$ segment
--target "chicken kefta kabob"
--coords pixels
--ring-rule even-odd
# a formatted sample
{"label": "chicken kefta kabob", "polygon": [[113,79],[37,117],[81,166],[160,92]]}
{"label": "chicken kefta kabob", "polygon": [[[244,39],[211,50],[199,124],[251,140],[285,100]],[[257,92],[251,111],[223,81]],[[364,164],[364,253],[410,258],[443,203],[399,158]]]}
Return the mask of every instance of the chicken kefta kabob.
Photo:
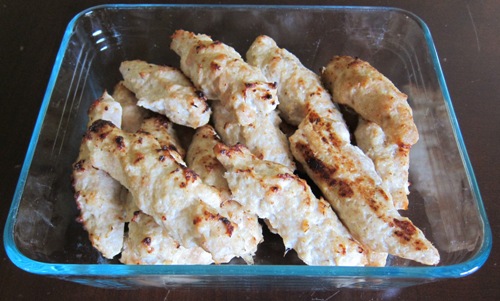
{"label": "chicken kefta kabob", "polygon": [[197,91],[188,78],[179,70],[175,68],[167,66],[161,66],[138,60],[121,62],[120,71],[124,79],[122,84],[133,92],[138,99],[137,105],[166,116],[171,122],[193,128],[199,127],[208,123],[212,111],[206,101],[206,97],[199,91]]}
{"label": "chicken kefta kabob", "polygon": [[[73,165],[72,176],[72,182],[75,193],[75,199],[80,212],[79,220],[83,225],[89,235],[89,239],[93,246],[106,258],[111,259],[120,253],[123,245],[124,229],[126,220],[125,201],[122,197],[122,185],[110,176],[104,171],[94,167],[90,159],[89,151],[83,140],[82,142],[78,158]],[[113,99],[106,91],[103,95],[92,103],[88,111],[88,127],[96,120],[106,120],[113,123],[118,127],[121,127],[122,109],[120,104]]]}
{"label": "chicken kefta kabob", "polygon": [[247,125],[253,123],[259,115],[265,115],[274,110],[278,104],[276,96],[276,88],[274,82],[268,82],[260,70],[246,63],[235,49],[219,41],[213,41],[209,36],[181,30],[177,30],[172,36],[171,49],[180,56],[180,68],[191,80],[197,88],[203,92],[208,99],[221,101],[223,105],[232,108],[236,115],[237,121],[242,125]]}

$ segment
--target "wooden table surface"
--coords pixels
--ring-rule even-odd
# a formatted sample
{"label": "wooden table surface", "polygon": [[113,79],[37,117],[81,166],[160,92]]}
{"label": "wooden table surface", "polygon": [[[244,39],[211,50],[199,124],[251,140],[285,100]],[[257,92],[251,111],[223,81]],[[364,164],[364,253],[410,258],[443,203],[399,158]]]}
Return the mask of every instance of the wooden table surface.
{"label": "wooden table surface", "polygon": [[[453,104],[482,195],[493,233],[494,244],[490,257],[482,268],[470,276],[407,288],[376,291],[348,289],[336,289],[322,292],[279,289],[226,290],[217,288],[195,289],[190,288],[123,290],[101,289],[30,274],[15,267],[6,256],[4,248],[0,248],[0,300],[223,300],[433,300],[500,300],[500,274],[498,264],[500,257],[500,247],[495,243],[500,229],[500,163],[496,156],[500,149],[500,46],[500,0],[475,0],[339,1],[277,1],[212,1],[212,3],[251,3],[394,6],[408,10],[423,18],[429,27],[436,45]],[[70,19],[81,10],[98,4],[111,3],[130,3],[134,1],[54,0],[27,0],[17,1],[0,0],[0,66],[1,70],[0,91],[1,106],[0,113],[0,229],[2,233],[23,161],[59,46],[66,26]],[[210,1],[195,1],[194,3],[210,3]],[[146,1],[152,3],[161,1]]]}

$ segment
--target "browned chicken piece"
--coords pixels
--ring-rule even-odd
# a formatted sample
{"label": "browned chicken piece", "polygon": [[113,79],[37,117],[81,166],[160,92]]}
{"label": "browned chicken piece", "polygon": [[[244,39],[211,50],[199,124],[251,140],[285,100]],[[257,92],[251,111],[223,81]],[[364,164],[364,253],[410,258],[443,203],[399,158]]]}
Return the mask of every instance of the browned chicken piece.
{"label": "browned chicken piece", "polygon": [[197,129],[187,152],[186,161],[189,167],[193,169],[200,176],[204,183],[213,186],[221,192],[222,201],[221,206],[221,211],[239,226],[241,231],[246,231],[243,235],[247,238],[245,242],[247,250],[254,250],[250,252],[243,258],[248,264],[253,264],[253,259],[252,255],[257,251],[258,244],[263,241],[262,228],[256,215],[248,211],[234,199],[230,191],[226,180],[224,177],[225,169],[217,159],[213,150],[216,144],[221,141],[214,129],[210,125],[206,125]]}
{"label": "browned chicken piece", "polygon": [[290,137],[292,152],[297,160],[301,163],[310,177],[318,186],[355,239],[375,252],[386,252],[393,255],[431,265],[438,264],[440,256],[437,250],[425,237],[421,230],[416,227],[409,219],[400,215],[393,205],[392,199],[375,170],[373,163],[360,149],[350,144],[343,143],[341,139],[331,129],[330,122],[312,112],[303,120],[295,134]]}
{"label": "browned chicken piece", "polygon": [[322,199],[317,199],[306,182],[294,174],[292,170],[280,164],[258,159],[247,148],[239,144],[232,147],[219,143],[215,148],[217,158],[227,170],[225,177],[234,196],[248,210],[267,220],[273,230],[281,236],[287,249],[294,249],[302,260],[309,265],[358,266],[364,266],[367,262],[366,253],[362,246],[355,241],[339,220],[329,205]]}
{"label": "browned chicken piece", "polygon": [[268,80],[272,81],[277,83],[278,91],[278,95],[280,102],[278,108],[283,118],[289,123],[297,127],[311,109],[335,122],[334,124],[337,128],[337,132],[343,136],[345,141],[350,141],[350,135],[343,119],[342,115],[332,100],[330,95],[323,87],[319,76],[304,66],[297,57],[285,49],[279,48],[275,41],[271,38],[263,35],[256,38],[246,54],[247,59],[250,64],[260,68]]}
{"label": "browned chicken piece", "polygon": [[[78,219],[83,225],[89,235],[90,243],[106,258],[111,259],[116,255],[120,253],[123,245],[124,228],[126,215],[124,207],[125,201],[122,197],[121,192],[122,186],[105,172],[92,166],[86,144],[82,142],[79,155],[76,161],[73,165],[72,178],[76,202],[81,214]],[[106,91],[99,99],[92,103],[88,113],[89,119],[89,125],[96,120],[103,119],[114,123],[119,127],[121,123],[122,111],[120,104],[115,101]]]}
{"label": "browned chicken piece", "polygon": [[138,100],[135,96],[135,94],[125,87],[124,83],[121,80],[114,88],[112,96],[122,107],[122,118],[121,122],[122,124],[121,128],[128,132],[136,132],[140,127],[144,118],[148,115],[148,111],[146,109],[142,108],[137,105]]}
{"label": "browned chicken piece", "polygon": [[357,145],[374,162],[375,168],[392,197],[395,209],[404,210],[408,209],[408,204],[409,184],[408,180],[409,172],[409,153],[410,149],[405,147],[401,147],[394,143],[388,142],[382,128],[378,125],[360,118],[355,133]]}
{"label": "browned chicken piece", "polygon": [[149,133],[155,137],[160,144],[162,149],[168,149],[170,153],[179,164],[185,166],[184,158],[186,153],[181,144],[174,129],[172,124],[166,117],[162,116],[154,116],[144,120],[139,130]]}
{"label": "browned chicken piece", "polygon": [[374,122],[381,127],[391,143],[395,143],[401,147],[410,147],[416,143],[419,137],[416,125],[413,120],[413,115],[412,110],[407,101],[407,96],[396,88],[393,83],[368,63],[358,58],[347,56],[335,56],[322,71],[322,79],[325,84],[332,94],[335,102],[346,105],[350,107],[366,120]]}
{"label": "browned chicken piece", "polygon": [[179,70],[172,67],[155,65],[139,60],[121,62],[120,71],[124,79],[123,83],[129,90],[133,91],[138,99],[137,104],[142,107],[167,116],[172,122],[193,128],[196,128],[209,122],[211,111],[206,101],[206,97],[200,92],[196,90],[188,78]]}
{"label": "browned chicken piece", "polygon": [[123,264],[133,264],[154,265],[161,264],[165,265],[176,264],[211,264],[213,261],[211,254],[199,247],[187,248],[183,247],[170,236],[164,227],[160,226],[152,217],[137,210],[134,215],[128,226],[129,231],[126,239],[124,245],[120,260]]}
{"label": "browned chicken piece", "polygon": [[202,91],[208,99],[219,100],[227,107],[229,107],[235,112],[238,123],[242,125],[248,125],[255,122],[257,117],[268,114],[275,109],[278,104],[278,100],[276,96],[276,87],[274,83],[268,82],[260,70],[246,63],[233,48],[218,41],[213,41],[209,36],[181,30],[177,30],[172,36],[171,49],[180,56],[180,68],[192,81],[196,87]]}
{"label": "browned chicken piece", "polygon": [[246,125],[242,125],[237,121],[235,112],[230,108],[225,106],[218,101],[214,101],[212,105],[213,109],[214,122],[214,126],[224,142],[229,145],[240,143],[248,147],[253,154],[262,159],[279,163],[295,170],[295,164],[289,147],[289,143],[286,136],[280,129],[281,120],[276,111],[273,111],[266,115],[257,117],[254,123]]}
{"label": "browned chicken piece", "polygon": [[138,208],[143,212],[153,217],[157,223],[163,226],[172,237],[176,241],[186,248],[199,246],[211,253],[215,263],[227,262],[237,256],[244,256],[248,253],[244,248],[245,237],[242,237],[238,225],[220,213],[221,196],[219,192],[211,186],[205,185],[194,171],[177,163],[168,149],[162,148],[159,142],[150,134],[143,132],[133,134],[122,131],[109,122],[98,120],[92,124],[85,136],[85,143],[89,150],[92,165],[108,173],[129,190]]}

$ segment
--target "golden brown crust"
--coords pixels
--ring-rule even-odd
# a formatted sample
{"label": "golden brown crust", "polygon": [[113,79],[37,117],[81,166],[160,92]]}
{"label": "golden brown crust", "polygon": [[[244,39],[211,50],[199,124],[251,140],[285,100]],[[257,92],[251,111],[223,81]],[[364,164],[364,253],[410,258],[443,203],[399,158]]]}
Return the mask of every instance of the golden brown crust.
{"label": "golden brown crust", "polygon": [[328,128],[324,126],[329,122],[315,116],[311,118],[305,118],[296,133],[290,137],[292,152],[297,160],[303,165],[308,174],[321,190],[325,196],[354,237],[374,251],[383,252],[418,261],[425,264],[437,264],[440,256],[434,246],[426,239],[421,231],[413,225],[409,219],[402,217],[394,207],[391,196],[386,190],[375,170],[372,161],[358,148],[350,144],[339,145],[328,143],[330,134]]}
{"label": "golden brown crust", "polygon": [[353,109],[365,119],[376,123],[380,125],[390,140],[400,146],[404,146],[409,147],[417,142],[419,135],[413,119],[412,111],[407,101],[407,96],[396,88],[393,83],[368,63],[358,58],[347,56],[335,56],[322,71],[322,79],[326,86],[332,94],[334,101],[348,106]]}

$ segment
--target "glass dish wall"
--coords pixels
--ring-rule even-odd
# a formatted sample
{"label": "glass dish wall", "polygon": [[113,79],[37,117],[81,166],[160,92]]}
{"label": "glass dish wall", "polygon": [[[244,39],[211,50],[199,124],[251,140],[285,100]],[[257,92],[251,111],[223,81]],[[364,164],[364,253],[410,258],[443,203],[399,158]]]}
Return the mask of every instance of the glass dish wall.
{"label": "glass dish wall", "polygon": [[[235,287],[258,285],[304,286],[318,289],[343,286],[376,288],[405,286],[470,274],[484,263],[491,247],[491,234],[475,179],[464,146],[428,28],[419,18],[408,12],[389,8],[335,7],[317,7],[225,6],[114,5],[91,8],[77,15],[69,24],[57,57],[12,205],[4,235],[8,255],[17,266],[29,272],[57,277],[97,286],[114,287],[191,285],[196,286],[217,285]],[[382,268],[354,267],[319,267],[302,265],[291,251],[286,257],[280,239],[266,232],[266,241],[260,247],[253,267],[234,260],[232,264],[205,266],[126,266],[103,258],[92,247],[82,226],[75,221],[78,214],[70,181],[71,166],[77,156],[82,135],[85,130],[88,106],[106,90],[111,91],[121,77],[117,68],[122,60],[141,59],[152,63],[179,66],[178,57],[169,48],[170,36],[177,28],[207,34],[236,48],[243,56],[257,35],[266,34],[300,58],[304,65],[317,72],[334,55],[348,55],[360,57],[376,67],[408,95],[420,133],[420,139],[411,152],[410,179],[411,183],[410,208],[406,213],[436,246],[442,255],[440,265],[428,267],[397,258],[389,258],[388,266]]]}

